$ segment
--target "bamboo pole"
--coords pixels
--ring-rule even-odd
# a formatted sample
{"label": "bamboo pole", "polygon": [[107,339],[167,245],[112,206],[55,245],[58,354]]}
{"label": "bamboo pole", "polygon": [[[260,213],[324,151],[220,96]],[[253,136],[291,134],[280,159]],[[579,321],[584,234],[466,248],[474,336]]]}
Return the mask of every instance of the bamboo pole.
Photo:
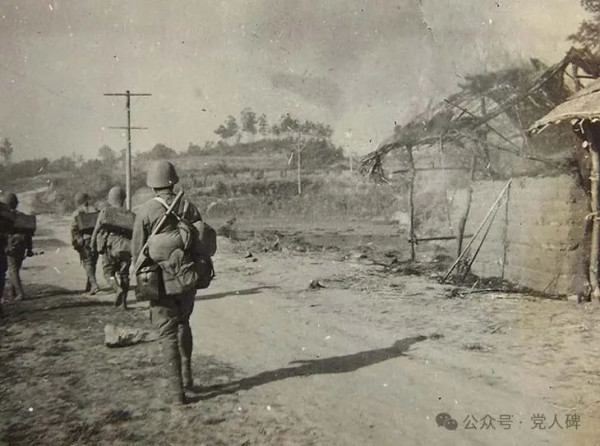
{"label": "bamboo pole", "polygon": [[461,255],[462,251],[462,245],[464,238],[464,233],[470,210],[472,199],[473,188],[474,172],[476,158],[474,154],[471,163],[469,178],[468,189],[467,204],[464,212],[459,222],[457,238],[457,258]]}
{"label": "bamboo pole", "polygon": [[501,277],[504,281],[505,275],[505,269],[508,255],[508,246],[509,242],[508,242],[509,206],[511,188],[510,185],[506,193],[505,208],[504,222],[503,235],[503,249],[502,272]]}
{"label": "bamboo pole", "polygon": [[481,231],[485,224],[499,204],[506,191],[512,182],[512,179],[510,179],[501,191],[497,198],[490,208],[487,214],[475,232],[472,238],[442,279],[441,278],[441,283],[444,283],[465,255],[468,250],[473,243],[475,239]]}
{"label": "bamboo pole", "polygon": [[408,195],[409,195],[409,200],[410,230],[411,256],[411,261],[415,261],[416,257],[415,245],[416,243],[416,238],[414,224],[415,226],[414,217],[414,186],[416,174],[413,155],[412,150],[412,146],[409,145],[406,147],[409,160],[410,175]]}

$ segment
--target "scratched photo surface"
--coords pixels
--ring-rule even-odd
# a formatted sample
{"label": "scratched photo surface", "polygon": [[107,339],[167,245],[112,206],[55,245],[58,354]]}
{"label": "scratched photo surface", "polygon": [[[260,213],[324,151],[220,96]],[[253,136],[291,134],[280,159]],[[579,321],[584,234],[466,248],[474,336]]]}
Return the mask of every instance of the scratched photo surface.
{"label": "scratched photo surface", "polygon": [[600,435],[600,349],[600,0],[198,0],[0,0],[0,445],[530,445],[592,446]]}

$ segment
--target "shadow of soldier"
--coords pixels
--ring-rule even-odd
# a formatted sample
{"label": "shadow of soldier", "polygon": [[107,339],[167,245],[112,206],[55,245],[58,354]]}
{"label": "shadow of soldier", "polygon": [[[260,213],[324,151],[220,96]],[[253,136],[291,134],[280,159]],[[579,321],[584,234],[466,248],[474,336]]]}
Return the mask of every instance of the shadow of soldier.
{"label": "shadow of soldier", "polygon": [[198,395],[192,398],[192,402],[210,399],[220,395],[229,394],[274,382],[296,377],[303,377],[321,374],[328,374],[347,373],[388,360],[407,355],[403,354],[414,344],[426,340],[427,336],[420,335],[396,341],[392,346],[384,348],[358,352],[353,354],[312,360],[296,360],[289,363],[299,365],[274,370],[262,372],[254,376],[240,379],[229,383],[203,387],[198,385],[194,390]]}

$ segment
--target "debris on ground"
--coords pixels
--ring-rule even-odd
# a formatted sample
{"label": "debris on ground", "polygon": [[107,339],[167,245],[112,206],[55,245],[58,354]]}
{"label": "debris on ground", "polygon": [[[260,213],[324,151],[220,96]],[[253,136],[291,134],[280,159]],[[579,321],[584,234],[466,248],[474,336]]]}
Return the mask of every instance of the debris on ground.
{"label": "debris on ground", "polygon": [[139,328],[135,328],[123,326],[116,326],[112,324],[106,324],[104,328],[105,338],[105,345],[110,348],[131,346],[137,344],[145,342],[151,342],[156,340],[157,336],[155,332]]}
{"label": "debris on ground", "polygon": [[325,286],[321,284],[318,280],[311,280],[311,281],[308,288],[312,290],[326,288]]}

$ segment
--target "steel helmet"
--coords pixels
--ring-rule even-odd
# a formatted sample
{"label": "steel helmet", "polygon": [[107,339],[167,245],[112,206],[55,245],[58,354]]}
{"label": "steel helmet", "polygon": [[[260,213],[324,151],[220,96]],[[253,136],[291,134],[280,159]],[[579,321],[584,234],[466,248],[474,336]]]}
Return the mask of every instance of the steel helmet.
{"label": "steel helmet", "polygon": [[7,205],[13,210],[17,208],[19,202],[17,196],[13,193],[5,192],[7,193],[3,193],[0,197],[0,201],[1,201]]}
{"label": "steel helmet", "polygon": [[90,198],[88,194],[84,192],[77,192],[75,195],[74,199],[76,206],[80,206],[89,202]]}
{"label": "steel helmet", "polygon": [[179,179],[174,166],[171,162],[160,160],[162,161],[157,161],[149,168],[147,176],[147,186],[153,188],[165,188],[173,186],[178,183]]}
{"label": "steel helmet", "polygon": [[110,189],[108,193],[107,200],[110,205],[114,207],[122,207],[126,198],[126,194],[122,187],[118,186],[115,186]]}

